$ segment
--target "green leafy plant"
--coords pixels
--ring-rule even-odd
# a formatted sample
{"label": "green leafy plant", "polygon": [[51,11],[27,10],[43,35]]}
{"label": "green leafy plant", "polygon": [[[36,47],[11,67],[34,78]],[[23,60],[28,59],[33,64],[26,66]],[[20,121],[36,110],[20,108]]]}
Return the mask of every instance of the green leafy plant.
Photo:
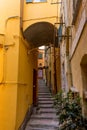
{"label": "green leafy plant", "polygon": [[55,95],[55,97],[54,104],[57,111],[57,113],[59,121],[60,126],[59,124],[59,130],[85,130],[83,121],[82,112],[81,103],[80,105],[81,100],[79,96],[80,95],[75,95],[75,98],[72,92],[71,91],[66,94],[66,95],[61,91]]}

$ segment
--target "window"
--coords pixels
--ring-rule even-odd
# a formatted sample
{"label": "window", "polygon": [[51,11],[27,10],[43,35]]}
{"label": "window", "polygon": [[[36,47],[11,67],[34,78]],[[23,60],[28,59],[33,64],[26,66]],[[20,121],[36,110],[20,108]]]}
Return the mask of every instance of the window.
{"label": "window", "polygon": [[31,4],[32,0],[26,0],[26,3],[29,3],[30,2]]}
{"label": "window", "polygon": [[42,67],[42,63],[39,63],[39,67]]}
{"label": "window", "polygon": [[39,53],[38,55],[38,59],[42,59],[43,57],[42,53]]}
{"label": "window", "polygon": [[30,3],[37,2],[46,2],[48,0],[26,0],[26,3]]}
{"label": "window", "polygon": [[62,25],[60,24],[58,31],[58,42],[61,42],[62,40]]}

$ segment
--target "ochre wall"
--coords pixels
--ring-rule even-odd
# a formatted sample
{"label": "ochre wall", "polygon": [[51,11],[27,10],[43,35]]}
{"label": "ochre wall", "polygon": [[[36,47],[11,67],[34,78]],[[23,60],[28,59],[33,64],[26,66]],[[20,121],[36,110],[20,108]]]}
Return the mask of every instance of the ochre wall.
{"label": "ochre wall", "polygon": [[0,70],[0,129],[3,130],[15,130],[16,113],[17,97],[17,86],[18,70],[18,57],[19,49],[18,51],[19,42],[18,38],[19,26],[19,20],[18,18],[16,19],[9,19],[9,20],[6,25],[5,31],[5,35],[0,36],[0,41],[2,45],[2,48],[0,48],[0,67],[1,65]]}
{"label": "ochre wall", "polygon": [[6,25],[6,24],[11,17],[15,17],[16,16],[20,17],[20,0],[14,0],[16,1],[8,0],[0,0],[0,33],[5,33]]}
{"label": "ochre wall", "polygon": [[0,47],[0,87],[0,129],[5,130],[18,130],[19,127],[23,121],[26,113],[27,111],[32,105],[33,97],[32,99],[33,91],[33,68],[36,69],[37,69],[37,53],[36,49],[32,51],[30,51],[30,48],[28,43],[24,40],[22,35],[20,34],[19,27],[20,23],[19,18],[16,19],[12,18],[14,19],[10,19],[7,25],[6,31],[6,35],[0,35],[0,40],[2,43],[2,45]]}
{"label": "ochre wall", "polygon": [[83,88],[82,79],[81,68],[80,64],[83,56],[86,54],[87,54],[87,23],[80,38],[79,43],[73,56],[71,60],[71,65],[72,73],[73,81],[73,85],[79,90],[81,98],[83,95]]}
{"label": "ochre wall", "polygon": [[4,39],[4,35],[0,35],[0,84],[2,82],[3,78],[3,57],[4,53],[3,49]]}
{"label": "ochre wall", "polygon": [[10,130],[15,130],[15,126],[16,114],[16,107],[17,93],[17,85],[11,85],[13,84],[9,85],[11,84],[7,84],[3,85],[0,85],[0,129],[3,130],[1,129],[5,130],[9,129]]}
{"label": "ochre wall", "polygon": [[19,67],[18,74],[18,87],[17,91],[18,89],[17,94],[17,111],[16,124],[17,122],[16,126],[16,130],[18,129],[20,125],[23,121],[26,113],[28,109],[32,106],[33,98],[33,68],[34,68],[38,69],[36,68],[37,66],[37,62],[36,62],[37,60],[35,59],[37,55],[36,56],[35,54],[33,58],[33,54],[32,51],[30,54],[29,52],[29,48],[30,50],[29,46],[26,46],[27,43],[26,43],[21,35],[20,36],[19,52],[19,65],[18,69]]}
{"label": "ochre wall", "polygon": [[[25,41],[20,33],[20,1],[18,0],[13,1],[9,0],[5,1],[6,0],[2,0],[0,3],[0,14],[1,18],[0,27],[0,130],[18,130],[19,127],[23,121],[26,113],[28,109],[32,105],[32,101],[33,79],[33,68],[36,68],[37,66],[37,59],[36,61],[37,54],[31,52],[31,53],[28,52],[30,48],[25,47],[24,43]],[[28,44],[27,42],[26,45]]]}
{"label": "ochre wall", "polygon": [[[16,1],[8,0],[1,0],[0,5],[0,130],[18,130],[19,127],[23,121],[23,120],[28,109],[29,108],[31,107],[32,103],[33,80],[33,68],[37,69],[37,56],[36,51],[37,50],[28,52],[30,48],[25,47],[25,41],[20,33],[20,0],[14,0]],[[24,25],[24,29],[33,23],[38,22],[40,21],[40,17],[41,17],[41,21],[49,21],[53,23],[56,22],[57,6],[58,5],[51,5],[49,1],[48,4],[44,3],[35,4],[31,4],[25,5],[24,10],[24,19],[22,20],[26,20],[33,19],[33,20],[25,22]],[[44,18],[47,17],[47,18],[43,20],[42,15]],[[51,14],[50,10],[52,10]]]}
{"label": "ochre wall", "polygon": [[[56,22],[57,14],[57,4],[51,4],[52,1],[51,0],[47,0],[47,2],[38,2],[31,4],[33,3],[27,3],[27,5],[25,1],[24,3],[24,7],[23,22],[23,28],[24,30],[29,26],[34,23],[41,22],[49,22],[53,24]],[[59,11],[58,12],[59,14]]]}

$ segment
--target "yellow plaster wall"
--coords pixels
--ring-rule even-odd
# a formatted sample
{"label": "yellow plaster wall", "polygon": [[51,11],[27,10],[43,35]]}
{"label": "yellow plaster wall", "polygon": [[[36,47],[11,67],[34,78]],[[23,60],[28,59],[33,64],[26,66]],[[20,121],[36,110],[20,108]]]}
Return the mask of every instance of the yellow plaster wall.
{"label": "yellow plaster wall", "polygon": [[[1,0],[0,3],[0,84],[1,82],[0,87],[0,130],[17,130],[18,128],[21,124],[24,118],[28,108],[30,107],[32,103],[32,99],[33,73],[33,68],[36,68],[36,55],[31,55],[33,54],[28,55],[28,50],[24,46],[23,41],[20,40],[20,0],[10,1],[12,0]],[[35,61],[32,67],[33,58]],[[31,57],[33,56],[34,58]],[[20,61],[19,59],[20,57]]]}
{"label": "yellow plaster wall", "polygon": [[16,1],[8,0],[0,0],[0,33],[5,33],[6,23],[9,18],[16,16],[20,16],[20,0],[14,0]]}
{"label": "yellow plaster wall", "polygon": [[[18,76],[17,78],[18,74],[18,62],[19,46],[19,18],[15,19],[13,18],[9,20],[6,27],[6,33],[4,45],[5,55],[4,63],[5,65],[5,76],[6,82],[10,82],[14,83],[17,82]],[[12,74],[13,71],[13,76]]]}
{"label": "yellow plaster wall", "polygon": [[20,37],[20,41],[19,52],[19,65],[18,69],[19,67],[18,74],[18,86],[17,101],[17,116],[16,120],[17,118],[16,122],[17,120],[16,125],[16,129],[18,129],[18,128],[22,122],[28,109],[28,107],[30,107],[32,103],[32,85],[33,71],[32,62],[30,61],[31,57],[30,54],[28,57],[28,50],[24,43],[23,38]]}
{"label": "yellow plaster wall", "polygon": [[18,85],[17,100],[17,110],[16,125],[16,130],[18,130],[18,129],[23,121],[25,117],[27,110],[32,106],[33,100],[33,68],[34,68],[38,69],[36,68],[37,66],[37,60],[36,56],[38,55],[34,55],[34,52],[29,53],[29,51],[30,47],[25,45],[29,43],[27,43],[24,40],[22,36],[20,36],[20,40],[19,53],[19,65],[18,69],[19,67],[18,74],[19,72],[18,77]]}
{"label": "yellow plaster wall", "polygon": [[[56,21],[57,15],[58,12],[59,14],[59,9],[57,9],[57,4],[51,4],[51,0],[47,0],[47,2],[43,3],[45,2],[42,2],[38,3],[40,2],[35,3],[31,4],[33,3],[27,3],[26,5],[26,0],[24,2],[24,7],[23,22],[23,28],[24,30],[30,25],[37,22],[44,22],[42,21],[47,22],[49,22],[54,24],[54,23],[58,21]],[[58,6],[59,8],[60,3]]]}
{"label": "yellow plaster wall", "polygon": [[74,55],[71,60],[72,75],[73,79],[73,85],[79,90],[81,98],[83,95],[83,88],[82,79],[81,68],[80,64],[83,56],[85,55],[83,54],[87,54],[87,23],[83,31],[83,32],[79,41],[79,43],[74,54]]}
{"label": "yellow plaster wall", "polygon": [[0,130],[15,130],[15,126],[16,114],[16,102],[17,98],[16,100],[17,96],[17,85],[13,84],[15,85],[9,84],[5,84],[3,85],[4,84],[0,85]]}
{"label": "yellow plaster wall", "polygon": [[[0,44],[1,42],[0,49],[0,130],[8,130],[6,129],[14,130],[15,128],[16,112],[16,102],[17,90],[17,86],[15,82],[13,85],[10,79],[8,84],[7,81],[8,77],[4,75],[6,75],[6,70],[9,68],[6,68],[6,64],[3,64],[8,62],[8,60],[6,60],[7,54],[8,52],[3,49],[3,46],[5,38],[6,38],[5,35],[0,35]],[[10,61],[9,60],[10,64],[9,66],[11,66],[12,65]],[[10,74],[12,77],[12,73],[10,70]],[[14,59],[16,58],[12,55],[12,56]]]}
{"label": "yellow plaster wall", "polygon": [[3,45],[1,49],[0,47],[0,67],[1,65],[0,72],[0,78],[1,82],[0,87],[0,130],[15,130],[16,114],[17,98],[17,87],[18,71],[18,57],[19,49],[18,51],[19,43],[18,35],[19,31],[19,19],[11,19],[13,18],[9,19],[6,25],[5,31],[5,35],[1,35],[3,36],[3,39],[0,35],[0,41]]}
{"label": "yellow plaster wall", "polygon": [[3,58],[4,53],[3,50],[4,39],[4,35],[0,35],[0,84],[3,80],[3,61],[4,63]]}
{"label": "yellow plaster wall", "polygon": [[33,93],[33,68],[37,69],[37,53],[36,49],[32,51],[30,51],[30,47],[28,46],[26,42],[23,38],[22,35],[19,35],[19,18],[15,19],[10,19],[8,22],[6,30],[6,35],[4,36],[0,36],[0,41],[2,41],[3,45],[0,49],[0,67],[1,65],[0,72],[0,81],[2,82],[0,85],[0,129],[5,130],[18,130],[19,127],[23,121],[26,113],[28,109],[29,108],[31,107],[33,98],[32,99]]}
{"label": "yellow plaster wall", "polygon": [[[35,53],[26,53],[28,52],[25,46],[24,45],[24,41],[21,40],[21,35],[19,35],[20,31],[20,0],[14,0],[16,1],[8,0],[1,0],[0,3],[0,44],[3,43],[3,47],[4,48],[0,47],[0,81],[2,82],[0,85],[0,130],[17,130],[18,128],[21,124],[24,118],[28,108],[30,107],[32,103],[32,99],[33,73],[33,68],[37,68],[36,55]],[[24,20],[34,19],[30,21],[24,22],[24,28],[24,29],[31,24],[36,22],[38,19],[42,21],[47,19],[49,22],[49,18],[53,23],[56,21],[57,7],[56,5],[51,5],[49,1],[48,3],[30,4],[24,5]],[[26,22],[28,26],[25,26]],[[52,11],[51,13],[49,12]]]}

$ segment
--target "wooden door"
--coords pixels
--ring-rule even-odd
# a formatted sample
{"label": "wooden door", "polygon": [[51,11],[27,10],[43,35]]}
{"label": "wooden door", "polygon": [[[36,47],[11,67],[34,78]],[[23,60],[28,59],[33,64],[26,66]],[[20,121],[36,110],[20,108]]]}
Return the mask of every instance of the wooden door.
{"label": "wooden door", "polygon": [[37,70],[33,69],[33,105],[36,106],[37,104]]}

